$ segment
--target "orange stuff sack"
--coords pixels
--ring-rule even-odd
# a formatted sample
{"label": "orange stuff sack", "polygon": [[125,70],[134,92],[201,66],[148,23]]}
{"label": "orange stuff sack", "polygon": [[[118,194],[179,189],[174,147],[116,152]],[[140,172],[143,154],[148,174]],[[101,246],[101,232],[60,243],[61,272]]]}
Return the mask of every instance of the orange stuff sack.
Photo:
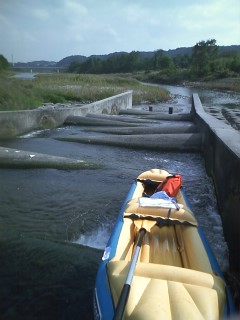
{"label": "orange stuff sack", "polygon": [[164,191],[171,197],[176,197],[177,194],[182,185],[182,179],[181,175],[177,174],[173,175],[166,177],[166,179],[158,185],[154,192]]}

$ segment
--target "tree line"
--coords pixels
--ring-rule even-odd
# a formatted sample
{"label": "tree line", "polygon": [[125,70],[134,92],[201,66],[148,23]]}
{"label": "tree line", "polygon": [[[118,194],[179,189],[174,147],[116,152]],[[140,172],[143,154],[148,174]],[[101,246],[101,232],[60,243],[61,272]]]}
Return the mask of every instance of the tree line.
{"label": "tree line", "polygon": [[[198,42],[192,49],[191,54],[182,54],[172,57],[162,50],[156,50],[151,57],[147,57],[137,51],[133,51],[129,53],[122,53],[117,55],[113,55],[106,59],[92,56],[83,62],[72,62],[67,71],[74,73],[104,74],[115,73],[136,73],[141,74],[142,79],[144,79],[143,74],[145,75],[145,79],[156,81],[159,79],[162,83],[166,78],[166,81],[175,82],[186,80],[194,80],[198,79],[207,80],[231,77],[240,77],[240,55],[237,51],[227,52],[220,52],[215,39],[208,39],[210,40]],[[6,70],[10,65],[5,57],[0,54],[0,72]]]}
{"label": "tree line", "polygon": [[68,72],[97,74],[110,73],[158,72],[167,77],[173,78],[178,76],[193,79],[221,78],[239,76],[240,72],[240,55],[237,51],[223,53],[219,53],[219,47],[216,43],[216,39],[210,39],[210,40],[198,42],[192,49],[191,55],[184,54],[180,54],[175,57],[171,57],[162,50],[156,50],[152,57],[144,57],[139,51],[133,51],[130,53],[120,53],[122,54],[112,56],[105,60],[95,57],[89,57],[85,62],[72,62],[69,68]]}

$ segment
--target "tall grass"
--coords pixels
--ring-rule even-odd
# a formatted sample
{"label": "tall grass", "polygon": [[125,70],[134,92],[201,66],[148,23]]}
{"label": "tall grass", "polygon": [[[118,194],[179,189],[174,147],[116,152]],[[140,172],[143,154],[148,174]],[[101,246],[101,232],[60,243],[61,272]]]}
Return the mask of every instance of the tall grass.
{"label": "tall grass", "polygon": [[66,103],[70,101],[74,101],[83,103],[87,103],[103,99],[129,90],[133,90],[133,104],[138,104],[144,102],[153,103],[166,100],[170,97],[168,92],[161,88],[148,85],[144,85],[129,77],[118,75],[86,75],[64,74],[38,74],[33,80],[24,80],[18,79],[4,75],[0,76],[0,110],[20,110],[33,109],[45,103]]}

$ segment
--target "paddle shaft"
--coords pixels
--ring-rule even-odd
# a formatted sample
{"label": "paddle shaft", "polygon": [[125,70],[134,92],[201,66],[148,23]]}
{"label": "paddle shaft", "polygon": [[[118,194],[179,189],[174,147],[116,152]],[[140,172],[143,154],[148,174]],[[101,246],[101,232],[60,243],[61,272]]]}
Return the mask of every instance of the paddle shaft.
{"label": "paddle shaft", "polygon": [[130,266],[125,283],[121,292],[121,294],[118,302],[113,320],[121,320],[123,316],[127,302],[130,290],[131,284],[136,266],[140,250],[142,244],[143,238],[146,232],[146,228],[141,228],[139,232],[139,235],[138,240]]}

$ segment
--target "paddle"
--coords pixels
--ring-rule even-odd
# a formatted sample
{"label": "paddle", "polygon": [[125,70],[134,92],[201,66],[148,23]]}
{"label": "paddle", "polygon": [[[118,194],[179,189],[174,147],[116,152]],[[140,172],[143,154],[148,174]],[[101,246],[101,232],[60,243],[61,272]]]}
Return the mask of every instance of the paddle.
{"label": "paddle", "polygon": [[121,292],[121,294],[116,308],[115,313],[113,320],[121,320],[123,316],[127,302],[130,290],[133,277],[141,247],[144,236],[146,232],[150,230],[153,225],[155,225],[156,221],[146,220],[134,220],[135,225],[140,229],[139,232],[138,240],[136,246],[130,265],[125,283]]}

